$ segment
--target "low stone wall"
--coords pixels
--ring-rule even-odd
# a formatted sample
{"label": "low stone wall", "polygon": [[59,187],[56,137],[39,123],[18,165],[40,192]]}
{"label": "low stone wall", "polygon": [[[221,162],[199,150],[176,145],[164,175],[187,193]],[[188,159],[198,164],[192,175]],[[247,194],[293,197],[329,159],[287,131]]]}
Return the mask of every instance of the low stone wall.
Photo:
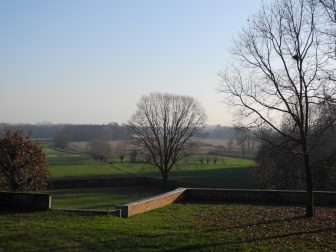
{"label": "low stone wall", "polygon": [[142,213],[170,204],[174,202],[181,201],[184,199],[184,193],[186,189],[182,188],[181,188],[165,193],[146,199],[137,201],[127,204],[117,205],[116,208],[121,210],[121,217],[127,218],[136,214]]}
{"label": "low stone wall", "polygon": [[[146,199],[130,203],[129,204],[117,205],[116,208],[121,210],[121,217],[127,218],[136,214],[145,212],[179,201],[193,201],[235,203],[263,204],[284,205],[305,205],[306,192],[302,191],[267,190],[250,190],[228,189],[196,188],[177,188],[179,189]],[[336,192],[314,192],[315,202],[315,206],[336,206]]]}
{"label": "low stone wall", "polygon": [[[304,191],[271,190],[257,190],[223,189],[195,188],[188,188],[185,193],[185,199],[191,201],[217,201],[237,203],[269,204],[282,205],[304,205],[306,202],[306,192]],[[336,206],[336,192],[314,192],[315,205],[320,206]]]}
{"label": "low stone wall", "polygon": [[37,193],[15,192],[0,192],[0,208],[12,210],[25,211],[42,211],[50,209],[51,205],[51,198],[50,194],[46,193]]}
{"label": "low stone wall", "polygon": [[[136,214],[141,213],[170,204],[177,201],[187,200],[188,201],[217,201],[231,203],[269,204],[280,205],[304,205],[306,200],[306,192],[302,191],[268,190],[229,189],[203,188],[201,187],[195,189],[193,184],[176,181],[168,181],[168,188],[184,187],[156,196],[127,204],[119,205],[117,207],[121,212],[121,217],[129,217]],[[55,181],[51,184],[53,189],[79,188],[108,187],[118,187],[144,185],[161,186],[161,179],[148,177],[126,177],[122,178],[117,178],[90,180],[73,180]],[[336,206],[336,192],[314,192],[315,206]]]}
{"label": "low stone wall", "polygon": [[316,191],[315,193],[314,191],[315,204],[318,206],[336,206],[336,192],[324,192]]}

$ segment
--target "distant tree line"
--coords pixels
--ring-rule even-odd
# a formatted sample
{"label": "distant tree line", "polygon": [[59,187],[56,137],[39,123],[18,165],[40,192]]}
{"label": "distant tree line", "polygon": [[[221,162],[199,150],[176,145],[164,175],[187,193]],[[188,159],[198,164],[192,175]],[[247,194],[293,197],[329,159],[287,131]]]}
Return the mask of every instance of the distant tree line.
{"label": "distant tree line", "polygon": [[32,138],[54,138],[56,134],[56,132],[62,129],[63,125],[57,124],[49,124],[51,123],[46,124],[40,123],[42,124],[12,124],[0,123],[0,133],[4,133],[5,129],[20,129],[23,135],[28,136]]}
{"label": "distant tree line", "polygon": [[235,133],[234,127],[233,127],[217,125],[213,127],[208,126],[205,128],[206,132],[206,133],[205,137],[210,138],[218,139],[231,140],[233,137]]}
{"label": "distant tree line", "polygon": [[[65,148],[69,142],[75,141],[82,142],[89,142],[95,140],[103,140],[107,141],[114,140],[124,140],[129,138],[129,127],[125,124],[112,123],[104,125],[80,125],[58,124],[45,123],[33,124],[10,124],[0,123],[0,134],[7,128],[20,129],[25,136],[28,136],[33,139],[36,138],[53,138],[57,147]],[[234,139],[236,133],[233,127],[217,125],[213,126],[206,126],[204,137],[208,138],[230,140]]]}
{"label": "distant tree line", "polygon": [[116,123],[112,123],[107,125],[64,125],[61,129],[56,132],[54,139],[55,146],[63,148],[66,147],[69,142],[88,142],[94,140],[103,140],[107,141],[114,140],[124,140],[129,138],[129,133],[127,125],[120,125]]}

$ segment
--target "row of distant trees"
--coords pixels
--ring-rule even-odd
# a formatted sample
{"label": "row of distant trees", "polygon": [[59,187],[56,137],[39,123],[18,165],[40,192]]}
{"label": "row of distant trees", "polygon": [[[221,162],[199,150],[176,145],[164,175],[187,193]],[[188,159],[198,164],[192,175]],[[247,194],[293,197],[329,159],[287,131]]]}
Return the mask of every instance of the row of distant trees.
{"label": "row of distant trees", "polygon": [[[46,123],[32,124],[10,124],[0,123],[0,132],[3,132],[5,128],[9,128],[20,129],[24,135],[29,136],[32,138],[53,138],[59,147],[64,147],[68,143],[72,141],[91,141],[95,139],[106,140],[121,140],[128,139],[130,134],[128,126],[125,124],[111,123],[104,125],[79,125],[57,124]],[[234,128],[220,125],[213,126],[209,126],[205,128],[206,133],[204,136],[208,138],[223,139],[228,140],[233,138],[234,134]]]}
{"label": "row of distant trees", "polygon": [[[102,140],[92,140],[94,141],[87,142],[84,148],[81,148],[81,150],[90,155],[95,159],[98,160],[109,163],[115,162],[122,163],[126,162],[131,163],[141,162],[142,163],[151,163],[151,158],[150,153],[140,146],[136,146],[130,141],[120,141],[116,144],[111,144],[110,142]],[[205,153],[198,153],[196,148],[195,150],[189,150],[180,155],[179,160],[184,160],[184,162],[191,162],[189,157],[193,157],[192,163],[197,162],[202,165],[205,164],[209,165],[210,164],[216,165],[218,159],[216,155],[209,155]],[[196,156],[192,154],[197,154]]]}
{"label": "row of distant trees", "polygon": [[127,161],[133,163],[137,161],[137,156],[143,153],[142,149],[129,144],[129,142],[125,141],[121,141],[114,146],[111,145],[108,141],[100,140],[93,140],[88,142],[86,147],[85,152],[90,155],[95,159],[111,163],[113,159],[113,157],[118,159],[119,162],[122,163],[127,159]]}
{"label": "row of distant trees", "polygon": [[58,124],[52,124],[48,122],[44,122],[46,123],[28,124],[12,124],[0,123],[0,133],[4,133],[5,129],[10,129],[8,128],[15,129],[20,129],[23,135],[28,136],[32,138],[54,138],[57,132],[61,130],[62,129],[64,125]]}

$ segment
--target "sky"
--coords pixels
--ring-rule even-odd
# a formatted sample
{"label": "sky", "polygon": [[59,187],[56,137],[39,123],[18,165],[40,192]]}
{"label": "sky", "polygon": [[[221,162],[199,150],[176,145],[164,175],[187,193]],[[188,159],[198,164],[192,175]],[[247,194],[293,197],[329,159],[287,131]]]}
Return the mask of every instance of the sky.
{"label": "sky", "polygon": [[221,80],[218,74],[230,61],[232,57],[228,51],[234,38],[246,24],[248,18],[260,8],[260,0],[135,0],[110,1],[62,0],[39,1],[29,0],[0,0],[0,122],[11,123],[28,123],[49,122],[56,123],[103,124],[111,122],[126,123],[136,109],[136,104],[142,95],[146,95],[152,92],[166,92],[175,94],[193,96],[202,103],[208,116],[207,124],[233,125],[229,107],[222,103],[222,98],[218,90]]}

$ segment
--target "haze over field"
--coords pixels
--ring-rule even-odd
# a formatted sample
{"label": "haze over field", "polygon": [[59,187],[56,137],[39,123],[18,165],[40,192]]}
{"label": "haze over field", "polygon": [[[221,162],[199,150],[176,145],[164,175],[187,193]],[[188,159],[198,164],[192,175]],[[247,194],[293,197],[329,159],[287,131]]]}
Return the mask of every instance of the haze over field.
{"label": "haze over field", "polygon": [[134,111],[140,96],[152,92],[166,92],[193,96],[201,101],[208,115],[208,124],[217,124],[232,125],[232,120],[216,89],[221,80],[216,74],[229,62],[229,55],[227,51],[232,39],[246,23],[249,15],[260,6],[260,0],[250,0],[224,1],[220,0],[178,1],[78,1],[14,1],[0,1],[0,30],[1,34],[0,47],[0,121],[10,123],[32,123],[46,121],[57,123],[107,123],[113,121],[125,123]]}

